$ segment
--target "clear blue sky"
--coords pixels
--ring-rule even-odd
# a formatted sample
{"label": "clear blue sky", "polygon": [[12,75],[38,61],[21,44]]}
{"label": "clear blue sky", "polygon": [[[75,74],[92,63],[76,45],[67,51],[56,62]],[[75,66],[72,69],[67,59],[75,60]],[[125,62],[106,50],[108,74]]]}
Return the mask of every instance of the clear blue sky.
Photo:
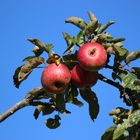
{"label": "clear blue sky", "polygon": [[[73,35],[77,33],[77,28],[71,25],[63,23],[65,19],[71,16],[76,16],[81,17],[88,21],[87,11],[93,11],[100,22],[105,23],[110,20],[115,20],[116,24],[109,28],[110,33],[115,37],[124,37],[127,39],[124,43],[130,51],[136,50],[140,50],[139,40],[140,24],[140,0],[135,0],[131,1],[125,0],[119,0],[115,1],[111,0],[72,0],[68,1],[62,0],[22,0],[0,0],[0,51],[1,49],[0,58],[0,104],[0,114],[6,110],[24,97],[25,93],[35,87],[41,86],[40,81],[40,76],[42,69],[35,70],[25,82],[24,82],[18,90],[13,86],[12,77],[16,68],[22,64],[21,60],[27,56],[32,54],[31,50],[32,46],[26,39],[32,37],[37,38],[47,43],[53,43],[55,47],[55,52],[62,54],[62,50],[66,47],[66,45],[61,32],[65,31]],[[86,140],[84,139],[100,140],[100,136],[105,130],[107,128],[112,125],[112,119],[108,115],[109,111],[118,106],[125,106],[119,98],[119,94],[117,90],[99,81],[94,89],[99,99],[100,107],[100,112],[98,118],[93,122],[89,119],[87,106],[86,102],[83,108],[79,108],[73,105],[68,107],[72,114],[62,116],[61,125],[58,129],[52,130],[48,129],[44,124],[45,117],[40,116],[37,122],[33,117],[34,108],[30,106],[19,111],[9,118],[4,122],[0,124],[0,140],[27,140],[31,139],[36,140],[69,140],[73,139]],[[102,74],[109,75],[109,71],[102,71]],[[138,61],[134,64],[138,66]]]}

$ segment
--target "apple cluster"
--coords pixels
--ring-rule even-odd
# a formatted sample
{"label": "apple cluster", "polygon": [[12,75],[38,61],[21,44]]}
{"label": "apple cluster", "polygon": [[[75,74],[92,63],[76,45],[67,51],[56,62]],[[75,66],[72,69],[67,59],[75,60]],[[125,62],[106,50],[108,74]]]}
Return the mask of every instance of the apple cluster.
{"label": "apple cluster", "polygon": [[44,70],[41,77],[41,81],[42,85],[48,92],[55,93],[64,93],[66,88],[71,81],[71,84],[78,88],[83,88],[90,87],[96,84],[98,79],[98,71],[105,66],[107,59],[107,53],[103,46],[100,44],[96,42],[90,43],[92,42],[88,42],[81,46],[77,54],[78,64],[76,64],[73,68],[71,72],[69,70],[66,65],[65,65],[61,63],[58,65],[57,65],[54,63],[48,65]]}

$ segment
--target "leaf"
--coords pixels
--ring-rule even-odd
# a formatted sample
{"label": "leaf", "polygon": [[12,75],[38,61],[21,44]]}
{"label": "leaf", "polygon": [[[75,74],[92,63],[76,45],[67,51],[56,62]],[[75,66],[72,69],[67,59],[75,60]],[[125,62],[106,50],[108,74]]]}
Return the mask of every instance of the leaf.
{"label": "leaf", "polygon": [[72,70],[74,66],[78,63],[77,54],[76,53],[74,54],[69,54],[62,56],[63,62],[66,66],[67,64],[67,67],[71,70]]}
{"label": "leaf", "polygon": [[[19,88],[19,86],[23,80],[25,80],[30,74],[33,70],[35,68],[39,65],[43,63],[44,63],[44,58],[40,57],[34,57],[29,59],[28,60],[24,65],[23,65],[17,68],[15,72],[13,77],[13,81],[16,87]],[[27,61],[27,58],[26,59]]]}
{"label": "leaf", "polygon": [[71,17],[65,20],[66,23],[70,23],[80,28],[81,29],[85,29],[87,24],[86,23],[83,19],[76,17]]}
{"label": "leaf", "polygon": [[71,52],[74,48],[74,44],[75,46],[74,40],[68,33],[64,32],[63,33],[64,39],[65,39],[68,47],[64,52],[64,53],[69,52]]}
{"label": "leaf", "polygon": [[140,68],[138,67],[132,67],[130,71],[130,72],[135,74],[137,77],[138,78],[140,79]]}
{"label": "leaf", "polygon": [[36,58],[36,56],[29,56],[27,57],[22,60],[23,62],[27,62],[33,59],[34,58]]}
{"label": "leaf", "polygon": [[56,54],[53,54],[53,56],[49,57],[47,61],[48,64],[55,63],[57,65],[61,64],[60,63],[59,58],[60,60],[60,56]]}
{"label": "leaf", "polygon": [[126,64],[127,64],[139,58],[140,58],[140,52],[139,51],[135,51],[130,53],[129,53],[125,60]]}
{"label": "leaf", "polygon": [[123,123],[118,125],[117,126],[116,130],[114,132],[113,136],[113,140],[118,140],[120,137],[129,135],[129,131],[130,133],[133,129],[136,130],[134,129],[138,130],[140,123],[140,109],[139,109],[135,111],[127,118],[129,119],[125,119]]}
{"label": "leaf", "polygon": [[140,80],[138,80],[134,74],[128,74],[122,77],[122,86],[125,88],[130,88],[132,90],[140,90],[140,84],[137,84],[137,82],[140,82]]}
{"label": "leaf", "polygon": [[125,38],[116,38],[112,40],[113,43],[117,43],[120,42],[125,41]]}
{"label": "leaf", "polygon": [[101,138],[101,140],[113,140],[113,135],[115,128],[116,130],[116,125],[113,126],[107,129],[104,133]]}
{"label": "leaf", "polygon": [[97,32],[97,34],[100,34],[104,31],[111,25],[115,23],[114,21],[109,21],[109,22],[102,26],[101,26]]}
{"label": "leaf", "polygon": [[94,121],[94,119],[96,119],[98,115],[99,111],[99,108],[98,99],[95,93],[93,91],[92,92],[90,88],[88,89],[89,88],[85,89],[80,89],[80,94],[83,99],[89,104],[89,114],[92,120]]}
{"label": "leaf", "polygon": [[95,21],[96,23],[97,19],[93,13],[92,12],[88,12],[88,15],[90,19],[90,21]]}
{"label": "leaf", "polygon": [[35,110],[33,116],[34,114],[34,118],[37,119],[38,119],[39,115],[42,110],[43,106],[42,105],[38,105]]}
{"label": "leaf", "polygon": [[65,100],[67,101],[65,102],[68,102],[78,106],[81,107],[83,106],[83,103],[77,99],[78,93],[78,92],[77,88],[71,85],[71,87],[68,95],[67,95]]}
{"label": "leaf", "polygon": [[64,113],[65,113],[65,109],[66,111],[65,107],[65,103],[64,94],[56,94],[56,108],[59,112]]}
{"label": "leaf", "polygon": [[35,56],[39,56],[45,51],[43,49],[38,47],[39,46],[35,46],[32,48],[32,52],[34,52]]}
{"label": "leaf", "polygon": [[[128,50],[124,48],[121,48],[121,44],[119,42],[120,46],[114,46],[115,56],[115,60],[119,61],[120,62],[124,60],[125,60],[125,59],[128,54]],[[117,45],[117,44],[118,43],[114,44]]]}
{"label": "leaf", "polygon": [[80,47],[85,44],[85,36],[83,31],[80,31],[76,37],[75,38],[76,45],[78,45]]}
{"label": "leaf", "polygon": [[59,122],[61,118],[57,115],[55,115],[55,118],[50,118],[45,121],[46,126],[51,129],[55,129],[59,127],[60,126],[60,122]]}
{"label": "leaf", "polygon": [[37,47],[33,49],[33,52],[38,56],[39,55],[44,51],[48,53],[50,57],[51,56],[53,55],[53,50],[52,52],[53,45],[51,44],[45,44],[39,40],[34,38],[31,38],[27,39],[27,40],[37,46]]}
{"label": "leaf", "polygon": [[85,31],[86,36],[89,38],[95,31],[98,27],[98,21],[96,17],[95,17],[93,13],[89,12],[88,13],[90,19],[90,23],[86,26]]}

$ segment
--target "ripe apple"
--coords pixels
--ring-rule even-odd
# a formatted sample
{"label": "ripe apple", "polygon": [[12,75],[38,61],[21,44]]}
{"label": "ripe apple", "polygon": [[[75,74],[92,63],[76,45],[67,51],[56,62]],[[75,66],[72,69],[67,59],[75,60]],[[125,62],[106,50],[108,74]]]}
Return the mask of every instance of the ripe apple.
{"label": "ripe apple", "polygon": [[72,83],[75,87],[82,88],[90,87],[96,84],[96,83],[98,79],[98,73],[96,72],[87,71],[83,69],[78,65],[75,65],[73,69],[72,70],[71,75]]}
{"label": "ripe apple", "polygon": [[61,64],[57,65],[54,63],[50,64],[49,64],[44,70],[41,77],[41,81],[42,85],[48,92],[55,93],[63,93],[65,90],[67,86],[71,79],[71,74],[69,70],[65,65],[60,63]]}
{"label": "ripe apple", "polygon": [[107,53],[103,46],[100,44],[95,42],[93,43],[87,43],[82,46],[78,51],[78,54],[77,55],[80,66],[84,69],[88,71],[97,71],[101,69],[106,63],[107,59]]}

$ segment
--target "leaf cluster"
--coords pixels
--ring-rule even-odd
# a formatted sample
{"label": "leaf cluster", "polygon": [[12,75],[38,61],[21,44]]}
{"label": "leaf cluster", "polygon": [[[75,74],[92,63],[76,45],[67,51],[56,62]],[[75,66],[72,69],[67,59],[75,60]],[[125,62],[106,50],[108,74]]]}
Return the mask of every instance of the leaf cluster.
{"label": "leaf cluster", "polygon": [[[99,80],[109,84],[117,88],[121,97],[126,105],[131,106],[130,110],[119,107],[112,111],[110,114],[113,118],[114,125],[108,129],[106,131],[102,136],[102,140],[119,140],[123,139],[124,140],[128,138],[135,137],[136,139],[140,138],[140,132],[139,128],[140,120],[139,115],[140,117],[140,67],[131,67],[131,63],[136,60],[140,58],[140,51],[136,50],[136,51],[131,52],[121,43],[126,39],[122,37],[114,38],[106,29],[116,22],[112,21],[108,21],[106,24],[102,25],[95,16],[92,12],[88,12],[89,19],[88,23],[81,18],[77,17],[71,17],[65,20],[66,23],[70,23],[79,28],[81,30],[74,36],[70,36],[67,32],[63,32],[63,36],[66,42],[67,47],[62,56],[61,56],[53,51],[53,44],[46,44],[37,39],[31,38],[27,40],[35,45],[31,51],[35,54],[24,59],[25,64],[17,68],[13,77],[15,86],[19,87],[21,83],[28,77],[35,68],[39,68],[43,64],[57,63],[55,64],[63,63],[68,66],[70,72],[74,66],[78,63],[77,56],[77,51],[81,46],[87,42],[97,42],[101,44],[106,49],[108,60],[104,68],[110,70],[110,74],[112,75],[112,79],[107,78],[101,74],[99,74]],[[34,97],[30,105],[35,107],[34,116],[36,120],[39,117],[40,113],[49,117],[49,115],[53,115],[45,121],[46,127],[53,129],[59,127],[61,118],[60,117],[61,114],[68,114],[72,113],[67,109],[67,104],[72,104],[81,107],[84,103],[82,102],[84,101],[88,103],[89,115],[93,121],[97,118],[99,111],[100,105],[99,107],[98,98],[95,92],[91,88],[87,88],[81,89],[75,87],[70,83],[66,90],[65,94],[59,94],[49,93],[43,88],[40,95],[36,97],[32,91],[28,93],[25,98]],[[44,52],[48,54],[47,58],[44,58],[41,56]],[[113,59],[113,64],[110,65],[110,60]],[[79,99],[79,97],[83,99],[81,102]],[[45,102],[41,101],[45,98]]]}

